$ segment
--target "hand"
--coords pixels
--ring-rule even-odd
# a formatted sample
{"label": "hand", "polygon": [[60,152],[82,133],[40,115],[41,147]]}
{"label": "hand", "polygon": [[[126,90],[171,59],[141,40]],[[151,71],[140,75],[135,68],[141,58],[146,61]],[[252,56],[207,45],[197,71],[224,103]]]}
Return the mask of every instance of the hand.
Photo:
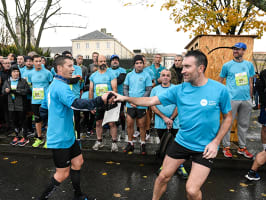
{"label": "hand", "polygon": [[96,111],[97,110],[91,110],[90,112],[94,115],[95,115]]}
{"label": "hand", "polygon": [[10,92],[10,89],[9,88],[5,88],[5,92],[8,93]]}
{"label": "hand", "polygon": [[125,96],[123,96],[113,91],[110,92],[112,93],[116,96],[115,97],[114,101],[117,102],[122,102],[126,101],[127,97]]}
{"label": "hand", "polygon": [[105,93],[101,96],[101,97],[105,104],[108,104],[106,103],[110,104],[114,104],[115,103],[114,100],[116,96],[112,93],[111,92],[107,92]]}
{"label": "hand", "polygon": [[208,144],[205,148],[204,152],[203,153],[203,158],[207,159],[214,158],[217,156],[218,150],[218,145],[214,142],[212,140],[212,142]]}
{"label": "hand", "polygon": [[134,108],[138,107],[134,104],[132,103],[131,103],[129,104]]}
{"label": "hand", "polygon": [[164,117],[163,119],[164,121],[167,126],[168,127],[172,128],[173,121],[169,118],[168,117]]}

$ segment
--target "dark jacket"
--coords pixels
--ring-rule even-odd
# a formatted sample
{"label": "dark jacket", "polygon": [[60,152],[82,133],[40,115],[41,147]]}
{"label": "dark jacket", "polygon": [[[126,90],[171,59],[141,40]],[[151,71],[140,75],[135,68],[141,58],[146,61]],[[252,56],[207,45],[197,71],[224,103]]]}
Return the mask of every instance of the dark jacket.
{"label": "dark jacket", "polygon": [[182,68],[177,68],[173,65],[170,69],[171,75],[171,83],[176,85],[182,83],[183,81],[183,75],[181,74]]}
{"label": "dark jacket", "polygon": [[[9,79],[5,81],[2,88],[2,92],[3,94],[8,96],[8,110],[11,111],[24,111],[27,98],[26,99],[27,94],[31,94],[31,90],[26,80],[21,78],[19,78],[18,84],[16,90],[12,90],[8,93],[6,93],[5,88],[7,88],[11,89],[11,82],[10,77]],[[13,99],[12,100],[12,96],[13,94],[15,98]]]}

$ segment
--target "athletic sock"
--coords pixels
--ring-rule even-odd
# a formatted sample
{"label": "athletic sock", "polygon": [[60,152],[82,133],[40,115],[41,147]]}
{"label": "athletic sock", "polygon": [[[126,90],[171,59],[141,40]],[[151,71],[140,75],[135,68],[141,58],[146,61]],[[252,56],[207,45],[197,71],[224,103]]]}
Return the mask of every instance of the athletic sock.
{"label": "athletic sock", "polygon": [[128,141],[128,143],[130,143],[133,147],[133,144],[134,146],[133,141]]}
{"label": "athletic sock", "polygon": [[146,143],[145,142],[145,141],[141,141],[141,145]]}
{"label": "athletic sock", "polygon": [[39,199],[40,200],[47,200],[51,194],[55,191],[56,187],[57,187],[61,184],[53,177],[51,178],[51,182],[44,191]]}
{"label": "athletic sock", "polygon": [[97,139],[98,142],[102,142],[102,139]]}
{"label": "athletic sock", "polygon": [[80,170],[75,170],[71,169],[70,171],[70,175],[73,187],[75,191],[75,195],[78,196],[82,195],[81,189],[80,186]]}
{"label": "athletic sock", "polygon": [[112,143],[117,143],[117,142],[116,138],[114,141],[112,138]]}
{"label": "athletic sock", "polygon": [[37,138],[41,140],[43,139],[42,135],[41,137],[38,136]]}

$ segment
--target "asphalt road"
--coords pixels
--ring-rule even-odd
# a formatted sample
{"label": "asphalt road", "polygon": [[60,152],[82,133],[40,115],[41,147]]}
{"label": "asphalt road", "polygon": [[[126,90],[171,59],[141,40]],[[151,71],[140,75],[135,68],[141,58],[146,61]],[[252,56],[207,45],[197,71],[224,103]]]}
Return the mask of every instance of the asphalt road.
{"label": "asphalt road", "polygon": [[[151,165],[145,165],[141,163],[135,162],[130,163],[125,161],[121,163],[104,161],[93,161],[85,159],[85,163],[82,172],[82,188],[84,192],[94,194],[99,200],[125,199],[132,200],[147,200],[151,199],[154,181],[156,177],[155,172],[159,166]],[[0,200],[24,200],[36,199],[40,194],[50,179],[55,169],[52,160],[49,158],[32,156],[4,155],[0,153]],[[262,180],[257,182],[252,182],[245,180],[244,176],[247,171],[241,170],[230,170],[214,169],[207,180],[202,189],[203,193],[203,199],[208,200],[266,200],[266,171],[260,172]],[[181,200],[185,199],[185,181],[176,175],[169,182],[167,191],[162,200]],[[52,194],[51,200],[67,200],[73,198],[73,189],[69,178]]]}

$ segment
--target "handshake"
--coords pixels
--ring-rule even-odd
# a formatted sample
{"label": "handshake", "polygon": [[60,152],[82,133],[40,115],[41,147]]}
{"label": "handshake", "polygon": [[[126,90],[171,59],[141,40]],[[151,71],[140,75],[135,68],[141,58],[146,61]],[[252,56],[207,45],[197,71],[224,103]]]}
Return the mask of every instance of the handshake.
{"label": "handshake", "polygon": [[106,109],[107,110],[109,110],[117,106],[117,102],[120,102],[125,101],[125,98],[123,98],[124,96],[118,94],[112,91],[110,91],[102,95],[102,99],[104,102]]}

